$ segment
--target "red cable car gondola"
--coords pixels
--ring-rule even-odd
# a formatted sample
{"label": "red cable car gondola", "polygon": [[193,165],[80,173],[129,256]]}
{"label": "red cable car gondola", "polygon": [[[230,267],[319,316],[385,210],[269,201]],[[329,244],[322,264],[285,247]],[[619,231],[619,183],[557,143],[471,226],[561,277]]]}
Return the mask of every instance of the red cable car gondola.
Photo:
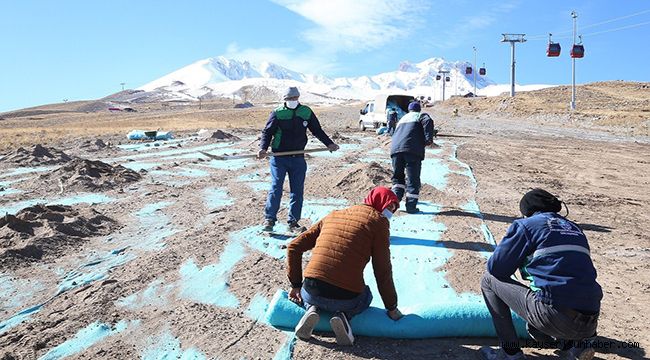
{"label": "red cable car gondola", "polygon": [[570,54],[571,58],[583,58],[584,56],[584,46],[581,44],[574,44],[573,46]]}
{"label": "red cable car gondola", "polygon": [[548,45],[547,52],[547,56],[550,57],[557,57],[560,55],[561,51],[561,47],[559,43],[549,43]]}
{"label": "red cable car gondola", "polygon": [[584,47],[582,43],[582,37],[583,36],[579,35],[579,43],[573,45],[572,49],[570,54],[571,58],[583,58],[584,56]]}
{"label": "red cable car gondola", "polygon": [[486,75],[486,70],[484,62],[483,65],[484,66],[479,69],[479,75],[483,76]]}
{"label": "red cable car gondola", "polygon": [[557,57],[560,55],[561,51],[561,47],[559,43],[552,42],[551,38],[552,34],[550,32],[549,35],[549,41],[547,49],[547,57]]}
{"label": "red cable car gondola", "polygon": [[471,66],[467,66],[465,70],[465,73],[468,74],[472,74],[472,68]]}

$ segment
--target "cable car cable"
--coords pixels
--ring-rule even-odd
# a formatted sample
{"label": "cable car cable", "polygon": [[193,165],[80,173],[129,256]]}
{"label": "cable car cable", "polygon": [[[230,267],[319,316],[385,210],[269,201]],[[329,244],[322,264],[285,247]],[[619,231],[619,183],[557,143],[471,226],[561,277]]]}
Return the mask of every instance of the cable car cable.
{"label": "cable car cable", "polygon": [[[611,29],[595,32],[584,34],[581,35],[584,37],[593,36],[611,32],[619,31],[642,26],[650,24],[650,21],[647,21],[639,23],[625,26],[617,28]],[[572,39],[573,37],[572,35],[560,36],[555,36],[554,34],[554,39]],[[548,38],[533,39],[527,38],[527,41],[542,41],[540,40],[548,41]]]}
{"label": "cable car cable", "polygon": [[[613,22],[633,17],[647,13],[650,13],[650,8],[639,12],[619,17],[606,20],[596,23],[583,26],[580,27],[581,30],[597,26],[604,24]],[[529,41],[533,41],[547,38],[547,34],[540,35],[536,35],[528,36],[527,39]],[[552,32],[555,34],[561,34],[572,33],[573,30],[567,30],[569,31],[564,31]],[[567,38],[563,36],[559,36],[560,39]]]}
{"label": "cable car cable", "polygon": [[601,34],[606,33],[623,30],[627,29],[646,25],[650,24],[650,21],[640,23],[626,26],[613,29],[596,32],[585,34],[582,35],[585,36],[592,36]]}
{"label": "cable car cable", "polygon": [[612,19],[589,25],[583,26],[581,26],[581,29],[584,29],[593,27],[608,23],[614,22],[620,20],[625,19],[643,14],[648,13],[650,13],[650,9],[649,9],[637,13],[620,17]]}

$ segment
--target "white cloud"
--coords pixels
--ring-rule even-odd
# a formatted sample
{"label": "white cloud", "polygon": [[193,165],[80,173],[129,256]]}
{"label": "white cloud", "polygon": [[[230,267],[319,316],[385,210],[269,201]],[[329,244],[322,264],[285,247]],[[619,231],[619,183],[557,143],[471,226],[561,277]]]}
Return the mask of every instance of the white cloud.
{"label": "white cloud", "polygon": [[227,50],[226,56],[255,62],[268,61],[280,64],[294,70],[312,73],[325,73],[335,71],[339,65],[335,62],[339,53],[355,53],[377,49],[394,41],[412,36],[422,24],[423,11],[427,8],[424,0],[270,0],[312,22],[313,26],[302,31],[300,35],[308,47],[307,51],[299,51],[289,48],[254,48],[240,49],[237,44],[231,44]]}
{"label": "white cloud", "polygon": [[479,32],[495,25],[503,15],[512,11],[520,5],[521,0],[490,0],[471,6],[466,2],[456,3],[445,3],[433,0],[269,0],[309,20],[312,25],[300,31],[300,36],[307,48],[298,50],[290,47],[240,48],[236,43],[228,47],[226,56],[255,62],[270,61],[295,70],[307,73],[333,73],[342,66],[336,61],[341,54],[368,52],[382,48],[398,41],[417,37],[423,47],[448,49],[471,44],[473,37]]}
{"label": "white cloud", "polygon": [[237,43],[232,43],[228,45],[224,57],[229,58],[236,59],[241,61],[245,60],[258,65],[263,62],[269,62],[277,64],[292,70],[308,73],[318,74],[331,72],[336,70],[338,66],[333,60],[333,58],[324,57],[312,51],[308,52],[299,52],[291,48],[273,48],[269,47],[263,48],[249,48],[241,49]]}
{"label": "white cloud", "polygon": [[277,3],[313,22],[316,26],[303,32],[304,39],[314,46],[334,51],[358,52],[378,48],[400,38],[405,38],[412,34],[421,24],[421,16],[426,7],[423,1],[411,0],[272,0]]}

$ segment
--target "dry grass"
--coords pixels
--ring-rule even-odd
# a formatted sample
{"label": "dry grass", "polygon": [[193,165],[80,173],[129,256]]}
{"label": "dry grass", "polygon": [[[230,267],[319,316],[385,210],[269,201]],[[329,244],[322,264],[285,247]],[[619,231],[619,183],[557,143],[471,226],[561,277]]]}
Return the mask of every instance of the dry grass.
{"label": "dry grass", "polygon": [[590,125],[620,127],[628,128],[636,135],[650,135],[650,84],[646,83],[614,81],[616,82],[601,82],[588,84],[577,87],[577,111],[571,112],[569,108],[569,104],[571,97],[571,88],[567,86],[561,86],[534,91],[518,93],[515,98],[510,98],[507,94],[496,97],[472,99],[462,98],[452,98],[441,107],[449,109],[458,108],[461,113],[466,114],[506,114],[517,117],[527,117],[553,115],[567,118]]}
{"label": "dry grass", "polygon": [[[158,103],[135,104],[129,105],[138,111],[134,113],[84,112],[80,110],[93,105],[96,101],[84,101],[47,105],[0,114],[0,152],[20,146],[57,142],[66,139],[115,135],[124,136],[131,130],[195,131],[202,128],[213,129],[244,128],[261,129],[274,105],[234,110],[232,100],[218,99],[200,104],[170,105]],[[570,86],[561,86],[535,91],[519,93],[514,99],[504,95],[496,97],[475,99],[452,98],[435,109],[450,112],[457,107],[461,114],[489,114],[521,118],[540,117],[547,119],[567,119],[580,124],[612,127],[626,130],[629,134],[650,136],[650,83],[616,82],[595,83],[579,86],[578,110],[572,113],[568,106],[571,94]],[[325,128],[355,126],[361,103],[344,106],[313,107]]]}
{"label": "dry grass", "polygon": [[191,109],[175,111],[144,113],[119,113],[115,114],[107,113],[56,113],[38,116],[40,119],[29,119],[18,117],[0,121],[0,151],[27,145],[56,142],[63,139],[76,138],[104,135],[125,135],[130,131],[136,129],[158,129],[168,131],[195,131],[202,128],[261,128],[265,122],[268,115],[269,109],[252,109],[195,110]]}
{"label": "dry grass", "polygon": [[[0,135],[0,152],[22,146],[37,144],[49,144],[68,139],[118,135],[126,140],[126,134],[133,129],[172,131],[196,131],[202,128],[209,129],[228,129],[237,128],[262,129],[273,106],[233,109],[231,101],[218,100],[203,103],[200,110],[198,103],[169,107],[156,103],[130,105],[138,111],[133,113],[123,112],[112,113],[105,111],[91,113],[79,112],[78,108],[88,105],[91,102],[80,102],[49,105],[0,114]],[[312,106],[325,127],[335,127],[341,124],[354,126],[361,105],[353,104],[347,109],[337,106]],[[335,124],[329,119],[336,119]]]}

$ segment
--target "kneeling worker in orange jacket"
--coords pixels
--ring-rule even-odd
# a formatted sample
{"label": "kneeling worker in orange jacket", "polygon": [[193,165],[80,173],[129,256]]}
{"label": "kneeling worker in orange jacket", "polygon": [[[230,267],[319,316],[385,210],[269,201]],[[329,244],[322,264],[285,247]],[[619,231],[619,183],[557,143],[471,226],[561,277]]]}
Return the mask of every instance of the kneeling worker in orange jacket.
{"label": "kneeling worker in orange jacket", "polygon": [[[353,345],[354,339],[349,322],[352,317],[368,308],[372,300],[372,295],[368,286],[364,283],[363,272],[366,265],[371,259],[378,289],[389,317],[395,321],[403,316],[397,308],[397,296],[393,281],[389,244],[389,219],[399,206],[398,198],[389,188],[377,187],[370,192],[363,204],[332,212],[296,238],[289,245],[287,251],[288,275],[292,288],[289,294],[289,299],[304,306],[307,310],[296,327],[295,332],[300,339],[308,340],[320,318],[318,311],[322,310],[334,313],[330,323],[339,345]],[[311,258],[305,269],[303,280],[302,261],[302,253],[312,250]]]}

